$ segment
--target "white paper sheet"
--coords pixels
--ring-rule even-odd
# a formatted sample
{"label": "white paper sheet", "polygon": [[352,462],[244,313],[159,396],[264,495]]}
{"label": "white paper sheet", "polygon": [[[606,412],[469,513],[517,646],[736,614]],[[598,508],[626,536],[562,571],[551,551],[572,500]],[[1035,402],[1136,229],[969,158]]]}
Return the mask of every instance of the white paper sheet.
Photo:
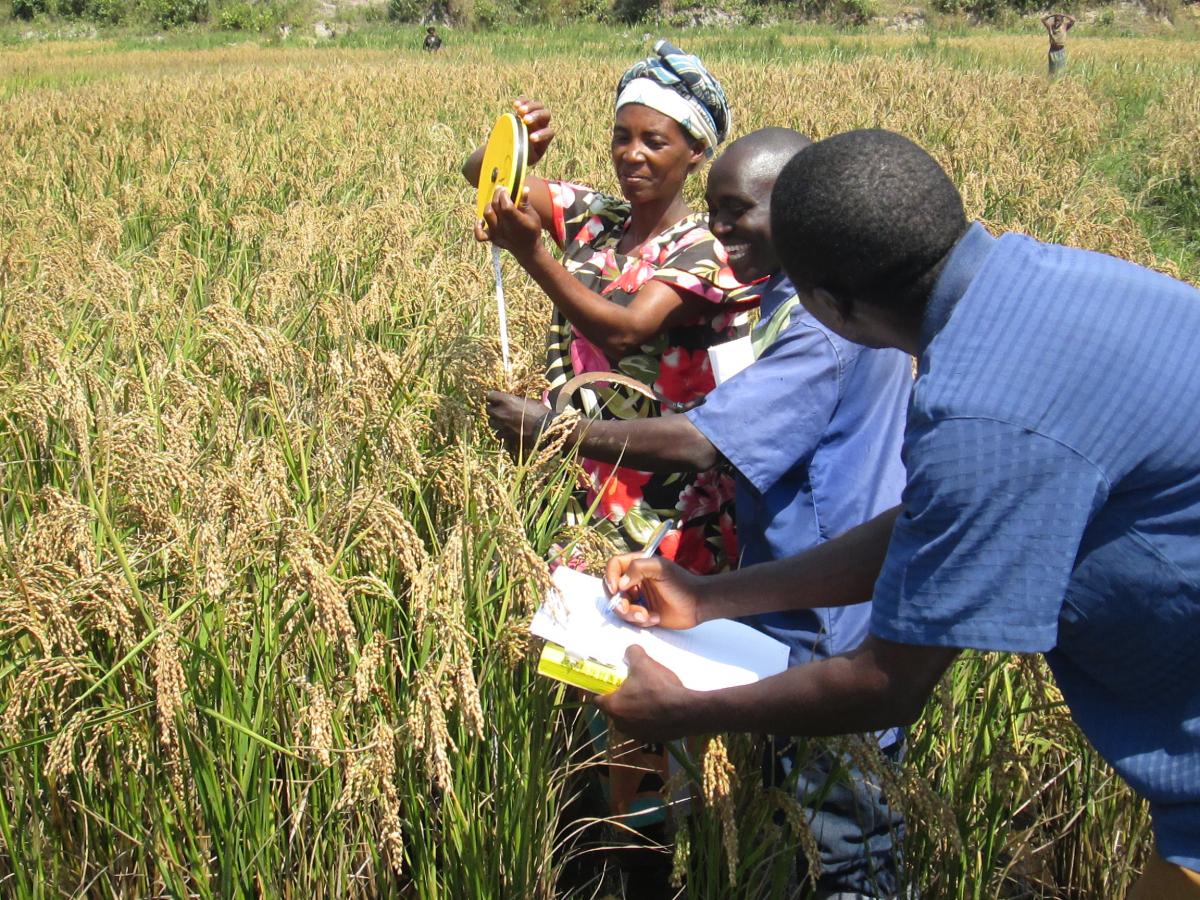
{"label": "white paper sheet", "polygon": [[673,671],[687,688],[698,690],[712,690],[751,683],[786,670],[789,651],[787,645],[748,626],[729,620],[709,621],[689,630],[675,631],[659,628],[637,628],[607,611],[608,599],[601,579],[561,566],[553,573],[554,586],[534,618],[530,629],[533,634],[562,645],[570,654],[614,667],[623,675],[628,672],[623,656],[630,645],[640,645],[651,657]]}
{"label": "white paper sheet", "polygon": [[751,338],[747,336],[708,347],[708,353],[711,367],[716,385],[720,385],[753,363],[755,359]]}

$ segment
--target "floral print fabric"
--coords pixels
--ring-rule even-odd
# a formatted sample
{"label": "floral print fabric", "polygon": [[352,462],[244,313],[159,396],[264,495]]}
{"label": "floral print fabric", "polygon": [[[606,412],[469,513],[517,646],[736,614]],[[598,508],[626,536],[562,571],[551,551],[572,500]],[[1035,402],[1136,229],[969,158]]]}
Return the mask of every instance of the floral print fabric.
{"label": "floral print fabric", "polygon": [[[735,336],[734,317],[758,301],[751,289],[738,282],[727,265],[723,249],[707,227],[704,214],[692,214],[627,255],[616,251],[630,216],[626,202],[571,183],[548,182],[554,208],[553,232],[568,271],[589,289],[615,303],[628,306],[645,283],[655,279],[706,302],[684,326],[672,328],[620,360],[610,360],[555,310],[547,342],[547,370],[552,400],[570,378],[588,372],[618,371],[649,385],[660,400],[658,405],[615,384],[594,383],[572,395],[571,405],[592,417],[629,419],[680,411],[697,406],[715,386],[706,348]],[[719,571],[737,560],[733,516],[734,480],[725,466],[699,473],[653,474],[584,459],[590,481],[586,503],[613,526],[610,535],[620,547],[639,549],[663,519],[672,518],[678,522],[663,544],[660,552],[699,574]]]}

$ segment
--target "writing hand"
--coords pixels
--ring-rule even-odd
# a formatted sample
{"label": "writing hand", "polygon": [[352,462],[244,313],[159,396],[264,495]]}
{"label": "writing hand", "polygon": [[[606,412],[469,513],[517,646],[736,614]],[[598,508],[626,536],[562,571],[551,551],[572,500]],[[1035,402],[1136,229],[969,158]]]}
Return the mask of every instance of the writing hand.
{"label": "writing hand", "polygon": [[605,583],[610,594],[618,598],[614,611],[627,622],[644,627],[657,626],[673,629],[684,629],[693,627],[700,623],[701,579],[674,563],[661,557],[642,558],[638,552],[612,557],[606,565]]}

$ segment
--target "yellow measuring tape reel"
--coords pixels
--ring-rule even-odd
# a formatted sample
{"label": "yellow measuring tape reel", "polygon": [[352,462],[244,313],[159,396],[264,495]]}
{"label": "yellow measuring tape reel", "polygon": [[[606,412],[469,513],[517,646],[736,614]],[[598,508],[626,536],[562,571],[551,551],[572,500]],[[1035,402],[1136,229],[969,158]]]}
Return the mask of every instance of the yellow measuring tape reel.
{"label": "yellow measuring tape reel", "polygon": [[492,200],[497,187],[505,187],[515,203],[519,201],[526,177],[528,156],[528,131],[526,125],[512,112],[502,114],[497,120],[486,144],[479,177],[476,219],[482,220],[485,209]]}
{"label": "yellow measuring tape reel", "polygon": [[[497,120],[489,137],[482,160],[478,183],[476,219],[482,222],[485,209],[491,202],[498,187],[505,187],[515,203],[520,203],[526,177],[528,160],[528,129],[522,120],[512,112],[501,114]],[[504,370],[511,373],[506,312],[501,271],[500,249],[494,243],[491,250]]]}

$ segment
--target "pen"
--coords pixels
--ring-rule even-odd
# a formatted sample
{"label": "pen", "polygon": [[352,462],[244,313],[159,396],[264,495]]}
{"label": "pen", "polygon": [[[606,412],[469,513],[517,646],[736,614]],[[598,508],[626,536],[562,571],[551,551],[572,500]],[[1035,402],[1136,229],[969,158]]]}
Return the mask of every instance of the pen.
{"label": "pen", "polygon": [[[643,549],[640,558],[649,558],[653,556],[674,524],[672,520],[668,519],[661,522]],[[614,612],[619,604],[620,597],[618,592],[609,599],[608,612]]]}

